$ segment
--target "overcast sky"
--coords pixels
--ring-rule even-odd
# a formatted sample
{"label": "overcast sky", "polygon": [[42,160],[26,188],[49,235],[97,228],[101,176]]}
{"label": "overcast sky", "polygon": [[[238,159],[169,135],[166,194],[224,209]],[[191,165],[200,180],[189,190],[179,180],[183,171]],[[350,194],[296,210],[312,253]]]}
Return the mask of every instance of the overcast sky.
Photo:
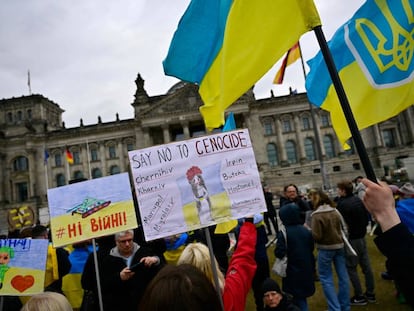
{"label": "overcast sky", "polygon": [[[75,0],[67,1],[45,0],[0,0],[0,98],[8,98],[29,95],[28,80],[28,70],[30,70],[32,94],[41,94],[58,104],[64,110],[63,119],[67,127],[79,126],[80,117],[86,124],[95,124],[99,114],[104,122],[114,121],[117,111],[121,119],[133,118],[132,104],[136,88],[134,80],[139,72],[145,81],[145,88],[150,96],[165,94],[178,80],[164,75],[162,61],[166,56],[171,39],[180,18],[191,0]],[[337,28],[350,18],[362,4],[364,0],[314,0],[322,21],[322,28],[328,41]],[[275,96],[286,95],[290,86],[300,92],[304,91],[304,80],[300,62],[288,67],[283,86],[272,85],[273,78],[279,67],[280,60],[256,85],[254,91],[257,98],[269,97],[272,88]],[[314,33],[310,32],[301,37],[301,45],[305,61],[313,57],[319,49]]]}

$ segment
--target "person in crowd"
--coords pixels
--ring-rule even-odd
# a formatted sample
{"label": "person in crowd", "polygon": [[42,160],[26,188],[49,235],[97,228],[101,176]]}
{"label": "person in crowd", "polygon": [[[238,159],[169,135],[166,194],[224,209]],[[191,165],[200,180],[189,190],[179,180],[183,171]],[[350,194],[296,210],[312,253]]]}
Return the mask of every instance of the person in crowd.
{"label": "person in crowd", "polygon": [[311,233],[301,222],[301,215],[299,207],[294,202],[281,207],[279,211],[279,216],[286,230],[287,244],[281,231],[278,234],[276,247],[274,253],[277,258],[282,258],[287,254],[288,261],[286,275],[282,280],[282,285],[283,291],[293,297],[293,302],[303,311],[308,311],[307,297],[313,296],[315,289],[314,279],[315,271],[315,262],[313,253],[314,247],[314,241]]}
{"label": "person in crowd", "polygon": [[257,235],[256,227],[253,223],[253,218],[247,218],[241,227],[237,246],[230,261],[228,270],[225,277],[218,267],[217,261],[213,258],[215,262],[216,272],[218,276],[218,289],[215,283],[211,259],[209,250],[206,245],[199,243],[193,243],[186,246],[178,261],[178,265],[183,264],[190,264],[196,267],[204,273],[213,285],[222,295],[222,299],[225,311],[245,311],[246,298],[251,286],[254,275],[256,270],[255,251]]}
{"label": "person in crowd", "polygon": [[146,245],[141,246],[134,242],[134,230],[126,230],[115,234],[115,239],[116,245],[104,259],[102,265],[102,275],[101,273],[103,303],[105,311],[120,310],[136,310],[142,296],[147,286],[162,266],[160,259],[151,248]]}
{"label": "person in crowd", "polygon": [[[357,256],[346,252],[346,264],[350,280],[354,290],[354,295],[351,299],[351,305],[366,305],[367,301],[372,303],[376,303],[374,277],[372,271],[365,238],[367,231],[367,227],[369,219],[368,213],[361,199],[354,194],[353,184],[351,180],[344,180],[337,183],[337,187],[339,198],[337,204],[337,209],[343,217],[348,229],[348,239]],[[365,285],[366,289],[365,293],[363,292],[357,269],[359,264],[365,277]]]}
{"label": "person in crowd", "polygon": [[414,308],[414,288],[413,284],[414,276],[414,236],[401,221],[396,210],[392,190],[384,183],[375,183],[365,178],[361,181],[366,186],[366,191],[363,200],[365,206],[375,219],[380,226],[382,231],[374,240],[379,250],[384,254],[387,259],[386,265],[388,271],[392,274],[394,281],[405,297],[409,305]]}
{"label": "person in crowd", "polygon": [[[82,302],[82,307],[87,309],[89,311],[99,311],[99,301],[98,286],[96,276],[95,263],[94,258],[94,254],[90,253],[85,264],[81,277],[81,284],[84,291],[84,294]],[[102,264],[105,257],[109,255],[111,249],[116,246],[114,235],[106,235],[108,236],[103,236],[96,239],[97,248],[96,252],[98,269],[99,269],[99,278],[102,279]]]}
{"label": "person in crowd", "polygon": [[411,233],[414,234],[414,186],[410,183],[407,182],[399,188],[397,192],[399,196],[399,199],[396,204],[396,210],[401,220],[408,228]]}
{"label": "person in crowd", "polygon": [[312,210],[311,209],[308,203],[299,196],[299,191],[298,187],[294,184],[289,184],[284,187],[284,196],[281,196],[280,201],[280,207],[281,207],[286,204],[293,203],[297,204],[301,211],[301,215],[302,223],[303,225],[305,222],[306,216],[306,212],[310,210]]}
{"label": "person in crowd", "polygon": [[190,264],[181,264],[176,266],[172,265],[167,265],[156,275],[147,288],[140,305],[137,311],[167,311],[171,310],[178,311],[192,311],[196,310],[203,311],[222,311],[221,303],[218,294],[213,285],[204,273],[194,266]]}
{"label": "person in crowd", "polygon": [[82,242],[74,243],[71,250],[69,255],[69,259],[71,263],[71,268],[68,274],[63,277],[62,284],[62,289],[64,294],[67,298],[74,309],[79,309],[81,305],[84,291],[81,284],[81,278],[84,267],[88,257],[93,251],[89,241],[84,241]]}
{"label": "person in crowd", "polygon": [[267,211],[265,212],[264,213],[264,220],[267,230],[267,234],[270,235],[272,234],[271,224],[272,224],[275,235],[276,235],[279,230],[278,228],[277,215],[276,210],[273,204],[273,194],[270,190],[268,186],[266,186],[263,188]]}
{"label": "person in crowd", "polygon": [[[46,265],[45,278],[45,291],[50,291],[57,292],[63,294],[62,287],[62,281],[64,276],[68,274],[71,268],[71,263],[69,259],[69,253],[63,248],[54,248],[51,243],[49,243],[48,250]],[[41,225],[37,225],[32,228],[32,239],[49,239],[49,235],[47,227]],[[57,264],[57,270],[55,265]]]}
{"label": "person in crowd", "polygon": [[353,193],[357,196],[362,200],[365,193],[365,187],[363,183],[362,182],[363,176],[358,176],[354,179],[355,187]]}
{"label": "person in crowd", "polygon": [[270,272],[269,259],[267,253],[267,247],[268,239],[264,223],[264,218],[262,214],[256,214],[254,217],[254,223],[256,227],[257,235],[255,257],[257,267],[252,283],[252,288],[256,306],[256,311],[263,311],[263,304],[262,285],[265,279],[270,276]]}
{"label": "person in crowd", "polygon": [[72,307],[66,297],[62,294],[54,292],[42,292],[44,293],[37,294],[31,297],[22,307],[21,311],[73,311]]}
{"label": "person in crowd", "polygon": [[264,311],[299,311],[301,310],[297,305],[293,303],[290,296],[282,292],[277,282],[269,277],[263,282],[262,287],[262,291],[264,307]]}
{"label": "person in crowd", "polygon": [[171,264],[175,265],[177,262],[182,252],[187,244],[188,236],[189,235],[185,232],[183,233],[177,234],[170,236],[164,238],[166,246],[166,251],[164,252],[164,256],[167,264]]}
{"label": "person in crowd", "polygon": [[[328,309],[331,311],[350,311],[350,298],[349,279],[346,267],[345,252],[342,234],[342,218],[335,208],[334,203],[325,192],[319,190],[311,194],[312,205],[317,209],[312,213],[312,234],[318,250],[318,255],[317,259],[319,276],[322,285],[323,291],[328,303]],[[338,292],[336,291],[334,281],[332,269],[332,264],[334,265],[338,279]]]}

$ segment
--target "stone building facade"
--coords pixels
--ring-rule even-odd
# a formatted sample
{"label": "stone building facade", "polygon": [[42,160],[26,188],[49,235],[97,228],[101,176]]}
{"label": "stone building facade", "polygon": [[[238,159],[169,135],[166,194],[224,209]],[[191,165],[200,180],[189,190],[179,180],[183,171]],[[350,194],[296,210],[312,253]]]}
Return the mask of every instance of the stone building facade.
{"label": "stone building facade", "polygon": [[[116,116],[115,121],[103,123],[99,116],[97,124],[84,125],[81,119],[78,127],[66,128],[62,119],[63,108],[42,95],[32,95],[0,100],[0,231],[7,231],[7,220],[24,227],[24,213],[28,210],[34,211],[31,221],[47,222],[47,189],[66,185],[71,181],[85,178],[91,179],[129,171],[128,151],[207,134],[198,108],[202,105],[197,86],[181,82],[172,87],[166,94],[150,97],[145,90],[143,78],[139,74],[136,80],[137,88],[133,104],[134,115],[131,119],[121,120]],[[251,89],[227,110],[234,112],[237,128],[249,128],[255,154],[262,180],[277,193],[287,184],[294,183],[304,190],[311,187],[335,188],[336,183],[343,178],[353,178],[364,173],[360,160],[354,149],[345,151],[340,145],[332,128],[329,113],[310,106],[305,93],[278,97],[272,96],[257,100]],[[414,157],[414,108],[412,106],[395,117],[361,132],[368,154],[377,177],[386,176],[403,164],[404,159]],[[74,163],[68,166],[65,155],[67,149],[72,153]]]}

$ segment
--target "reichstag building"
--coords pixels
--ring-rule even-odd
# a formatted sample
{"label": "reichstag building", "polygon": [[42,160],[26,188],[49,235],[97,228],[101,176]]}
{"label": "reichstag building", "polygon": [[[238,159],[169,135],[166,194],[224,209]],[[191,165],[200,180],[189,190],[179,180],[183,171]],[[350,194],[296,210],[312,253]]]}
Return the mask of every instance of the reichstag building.
{"label": "reichstag building", "polygon": [[[120,120],[117,114],[112,122],[102,122],[99,115],[96,124],[84,125],[81,119],[78,127],[66,128],[62,119],[63,108],[43,95],[32,95],[0,100],[0,155],[0,227],[2,232],[38,221],[48,223],[47,189],[62,186],[79,179],[91,179],[129,171],[128,151],[190,138],[207,134],[199,110],[202,104],[196,85],[179,82],[163,95],[149,96],[145,90],[143,78],[138,74],[136,81],[136,92],[132,104],[135,113],[130,119]],[[237,127],[249,129],[262,181],[278,195],[285,184],[294,183],[303,191],[313,187],[320,187],[333,190],[339,180],[365,174],[354,147],[345,151],[340,145],[332,127],[329,113],[310,106],[306,93],[294,93],[276,98],[271,92],[268,98],[256,99],[252,88],[227,110],[234,113]],[[405,159],[412,159],[414,155],[414,109],[413,105],[396,117],[362,131],[361,134],[371,162],[377,177],[400,180],[406,178],[401,170]],[[73,156],[73,164],[67,166],[65,153],[67,148]],[[45,149],[49,157],[45,162]]]}

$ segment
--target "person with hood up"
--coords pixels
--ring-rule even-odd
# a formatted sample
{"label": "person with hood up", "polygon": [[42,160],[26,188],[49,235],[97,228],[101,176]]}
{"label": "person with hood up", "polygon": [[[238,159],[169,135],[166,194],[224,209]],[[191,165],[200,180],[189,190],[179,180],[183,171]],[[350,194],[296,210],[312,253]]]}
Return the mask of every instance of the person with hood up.
{"label": "person with hood up", "polygon": [[279,216],[286,230],[287,244],[282,231],[278,232],[276,248],[274,253],[277,258],[282,258],[287,254],[288,261],[286,275],[282,280],[282,290],[293,297],[293,301],[301,310],[308,311],[307,298],[313,295],[315,291],[314,277],[315,273],[315,262],[313,253],[314,247],[314,241],[311,232],[303,225],[301,215],[301,209],[294,203],[282,206],[279,212]]}

